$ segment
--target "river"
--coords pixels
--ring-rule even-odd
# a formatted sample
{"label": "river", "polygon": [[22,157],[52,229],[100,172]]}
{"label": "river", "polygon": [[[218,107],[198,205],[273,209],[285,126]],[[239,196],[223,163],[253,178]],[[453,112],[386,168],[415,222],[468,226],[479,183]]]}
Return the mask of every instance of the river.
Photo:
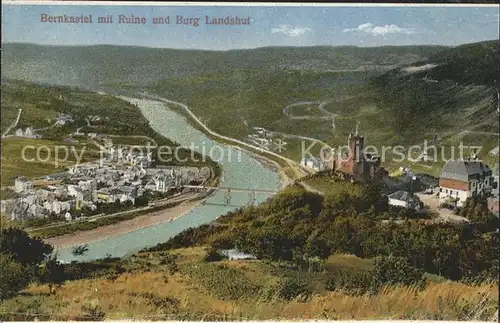
{"label": "river", "polygon": [[[236,188],[275,190],[280,189],[280,179],[277,173],[261,164],[247,153],[240,151],[233,147],[219,143],[209,138],[200,131],[192,127],[185,117],[169,109],[164,103],[151,100],[129,98],[128,102],[137,103],[142,113],[149,121],[152,128],[160,134],[177,142],[182,146],[210,156],[221,164],[223,175],[220,181],[221,186]],[[171,222],[166,222],[121,235],[107,238],[103,240],[87,244],[89,251],[83,256],[73,257],[72,248],[56,249],[59,260],[66,262],[74,260],[87,261],[103,258],[107,256],[122,257],[132,254],[144,248],[153,246],[166,241],[171,237],[190,227],[194,227],[211,222],[219,216],[235,209],[249,202],[250,198],[248,193],[231,192],[231,206],[225,206],[225,192],[217,192],[206,200],[207,203],[192,210],[187,214]],[[256,194],[256,203],[261,203],[270,195]]]}

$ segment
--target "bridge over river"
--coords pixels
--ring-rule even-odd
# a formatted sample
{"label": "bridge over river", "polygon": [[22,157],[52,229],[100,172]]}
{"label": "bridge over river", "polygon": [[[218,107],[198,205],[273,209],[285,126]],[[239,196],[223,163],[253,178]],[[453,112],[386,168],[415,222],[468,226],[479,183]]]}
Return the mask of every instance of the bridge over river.
{"label": "bridge over river", "polygon": [[248,199],[246,205],[251,205],[255,204],[256,200],[256,195],[259,194],[265,195],[269,197],[279,192],[277,190],[259,189],[240,188],[226,187],[208,186],[198,185],[183,185],[182,187],[187,189],[213,191],[222,191],[225,193],[223,203],[217,203],[204,201],[203,205],[220,205],[225,206],[240,207],[244,205],[232,205],[232,199],[233,193],[248,193]]}

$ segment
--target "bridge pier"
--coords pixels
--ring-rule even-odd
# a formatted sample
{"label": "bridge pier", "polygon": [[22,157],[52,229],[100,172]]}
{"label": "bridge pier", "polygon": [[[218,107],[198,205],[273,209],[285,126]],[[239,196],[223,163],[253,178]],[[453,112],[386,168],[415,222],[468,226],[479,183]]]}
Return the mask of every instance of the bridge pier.
{"label": "bridge pier", "polygon": [[254,205],[256,201],[256,195],[255,190],[251,190],[253,191],[249,192],[249,205]]}
{"label": "bridge pier", "polygon": [[225,204],[228,206],[232,205],[231,204],[231,190],[229,189],[225,192],[224,201],[225,199]]}

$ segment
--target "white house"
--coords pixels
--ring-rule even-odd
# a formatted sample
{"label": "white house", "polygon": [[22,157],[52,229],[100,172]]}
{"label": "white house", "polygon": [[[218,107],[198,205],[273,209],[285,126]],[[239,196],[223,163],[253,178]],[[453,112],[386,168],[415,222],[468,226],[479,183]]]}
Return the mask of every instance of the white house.
{"label": "white house", "polygon": [[33,188],[33,182],[24,177],[18,177],[17,179],[16,177],[14,184],[14,188],[15,192],[20,193],[26,191],[27,191]]}
{"label": "white house", "polygon": [[410,192],[409,192],[401,190],[388,195],[388,201],[389,205],[401,207],[408,209],[412,209],[416,210],[420,209],[421,205],[421,201],[420,200],[417,196]]}
{"label": "white house", "polygon": [[164,192],[166,192],[173,186],[174,182],[174,178],[164,174],[159,174],[154,178],[155,186],[155,191]]}
{"label": "white house", "polygon": [[312,157],[310,158],[302,158],[300,164],[305,167],[312,169],[316,171],[320,171],[321,169],[321,164],[319,159]]}

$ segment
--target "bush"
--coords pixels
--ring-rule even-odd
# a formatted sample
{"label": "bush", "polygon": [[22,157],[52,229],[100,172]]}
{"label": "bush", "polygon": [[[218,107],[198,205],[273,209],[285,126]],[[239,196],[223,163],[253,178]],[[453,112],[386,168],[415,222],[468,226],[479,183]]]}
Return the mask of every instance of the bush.
{"label": "bush", "polygon": [[196,228],[189,228],[185,230],[173,237],[168,240],[167,242],[158,244],[151,248],[147,248],[141,251],[150,251],[150,252],[167,250],[172,249],[184,248],[189,247],[201,245],[206,243],[208,238],[209,237],[220,232],[224,229],[222,227],[206,224],[200,226]]}
{"label": "bush", "polygon": [[39,278],[40,282],[44,283],[48,283],[50,292],[51,294],[55,292],[55,288],[63,284],[66,279],[65,267],[57,261],[56,257],[49,257],[45,262],[41,268],[39,268]]}
{"label": "bush", "polygon": [[24,297],[18,297],[2,301],[2,311],[0,311],[0,321],[4,322],[7,321],[47,321],[54,320],[54,315],[45,310],[47,309],[43,306],[44,303],[43,296],[28,296]]}
{"label": "bush", "polygon": [[16,261],[23,265],[36,265],[42,262],[53,250],[52,246],[43,242],[40,238],[31,238],[24,230],[15,228],[11,228],[7,229],[2,229],[0,237],[0,252],[4,254],[10,254],[13,258]]}
{"label": "bush", "polygon": [[179,271],[179,267],[176,262],[177,256],[166,254],[160,261],[160,265],[165,265],[167,266],[167,270],[170,275],[172,275],[178,272]]}
{"label": "bush", "polygon": [[378,293],[384,286],[393,285],[398,285],[422,287],[425,281],[423,275],[423,271],[414,267],[410,266],[408,260],[400,257],[389,256],[387,257],[376,257],[373,270],[356,272],[344,270],[340,271],[326,282],[326,289],[332,291],[340,291],[352,295],[360,295],[368,293]]}
{"label": "bush", "polygon": [[156,295],[152,293],[137,293],[133,292],[128,294],[129,296],[140,297],[146,300],[148,305],[153,306],[157,310],[165,314],[178,314],[180,306],[180,302],[177,298],[173,297],[164,297]]}
{"label": "bush", "polygon": [[97,278],[111,275],[120,274],[126,271],[120,263],[114,263],[115,259],[105,259],[97,262],[92,262],[84,263],[74,262],[70,264],[65,266],[65,275],[67,280],[74,280],[90,278]]}
{"label": "bush", "polygon": [[375,258],[374,268],[372,274],[374,284],[378,286],[391,285],[422,286],[425,280],[423,276],[423,270],[413,267],[406,258],[390,256],[383,256]]}
{"label": "bush", "polygon": [[98,305],[90,304],[84,304],[81,308],[82,313],[81,313],[79,317],[76,318],[77,321],[103,321],[105,318],[105,314]]}
{"label": "bush", "polygon": [[368,293],[376,292],[371,271],[361,271],[361,272],[342,270],[337,273],[336,275],[328,280],[326,285],[326,289],[330,291],[340,291],[347,294],[352,295],[360,295]]}
{"label": "bush", "polygon": [[301,282],[297,279],[289,278],[282,281],[278,287],[277,292],[277,296],[282,299],[290,301],[300,296],[305,298],[309,296],[311,292],[310,291],[306,283]]}
{"label": "bush", "polygon": [[215,248],[209,248],[207,251],[205,256],[204,257],[204,261],[207,262],[214,262],[222,260],[228,258],[217,249]]}
{"label": "bush", "polygon": [[227,300],[236,300],[253,294],[258,291],[258,287],[253,284],[244,274],[237,270],[223,265],[210,263],[200,263],[190,265],[185,268],[187,275],[200,283],[208,291],[220,299]]}
{"label": "bush", "polygon": [[26,269],[19,263],[14,260],[10,255],[6,255],[2,253],[0,256],[0,267],[1,271],[0,278],[0,299],[5,299],[14,295],[19,291],[23,289],[27,286],[29,282],[29,278]]}

